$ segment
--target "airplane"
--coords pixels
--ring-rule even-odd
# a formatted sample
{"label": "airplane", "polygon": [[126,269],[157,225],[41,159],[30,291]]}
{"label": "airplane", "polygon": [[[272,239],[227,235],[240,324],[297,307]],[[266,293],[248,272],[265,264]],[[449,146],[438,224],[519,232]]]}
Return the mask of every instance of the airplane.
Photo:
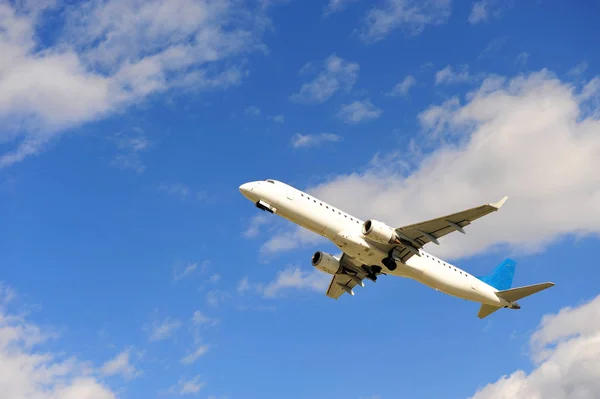
{"label": "airplane", "polygon": [[477,219],[499,210],[509,197],[504,197],[500,201],[483,205],[445,216],[398,228],[393,228],[380,221],[370,219],[363,221],[330,204],[280,181],[268,179],[261,181],[254,181],[243,184],[239,187],[240,192],[259,209],[282,217],[330,240],[343,251],[339,257],[319,250],[312,255],[311,262],[315,268],[333,276],[325,295],[336,300],[345,293],[354,295],[353,288],[357,285],[364,287],[364,278],[375,282],[379,275],[392,275],[413,279],[442,293],[482,304],[477,315],[481,320],[501,308],[520,309],[518,300],[556,285],[550,282],[512,288],[516,262],[511,259],[504,260],[490,273],[482,277],[476,277],[457,267],[421,249],[429,242],[439,245],[439,238],[456,231],[466,234],[464,228]]}

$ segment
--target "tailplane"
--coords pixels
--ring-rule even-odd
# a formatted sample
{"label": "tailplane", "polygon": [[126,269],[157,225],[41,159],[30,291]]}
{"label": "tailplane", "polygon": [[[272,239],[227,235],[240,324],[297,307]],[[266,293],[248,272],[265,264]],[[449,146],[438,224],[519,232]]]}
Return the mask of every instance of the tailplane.
{"label": "tailplane", "polygon": [[[551,287],[556,284],[549,282],[514,288],[511,289],[515,270],[516,262],[511,259],[507,259],[500,263],[490,274],[478,278],[482,281],[498,290],[495,294],[499,298],[503,299],[511,304],[510,308],[515,309],[520,309],[520,305],[516,301]],[[482,319],[488,316],[501,308],[493,305],[482,304],[478,313],[478,317]]]}
{"label": "tailplane", "polygon": [[518,300],[526,297],[556,285],[551,282],[546,282],[544,283],[537,284],[526,286],[495,292],[497,296],[509,302],[514,302]]}

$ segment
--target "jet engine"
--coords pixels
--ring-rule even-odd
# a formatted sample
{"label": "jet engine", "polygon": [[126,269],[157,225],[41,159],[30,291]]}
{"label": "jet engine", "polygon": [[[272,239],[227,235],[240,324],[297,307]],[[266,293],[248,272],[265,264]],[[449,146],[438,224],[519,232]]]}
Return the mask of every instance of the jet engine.
{"label": "jet engine", "polygon": [[313,266],[320,270],[329,274],[338,274],[341,270],[341,266],[339,260],[332,255],[321,251],[316,251],[312,257],[311,262]]}
{"label": "jet engine", "polygon": [[362,232],[365,236],[374,241],[384,244],[391,244],[397,242],[398,238],[396,233],[394,229],[381,222],[374,220],[366,220],[363,225]]}

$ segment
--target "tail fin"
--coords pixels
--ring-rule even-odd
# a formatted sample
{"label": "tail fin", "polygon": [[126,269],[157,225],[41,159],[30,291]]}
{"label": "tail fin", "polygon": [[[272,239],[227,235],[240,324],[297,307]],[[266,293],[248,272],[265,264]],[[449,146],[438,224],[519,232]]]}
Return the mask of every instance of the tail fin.
{"label": "tail fin", "polygon": [[492,272],[485,276],[479,278],[480,280],[501,291],[510,289],[512,285],[515,270],[516,262],[513,260],[507,258],[495,268]]}
{"label": "tail fin", "polygon": [[496,292],[497,296],[509,302],[514,302],[520,299],[524,298],[533,294],[551,287],[555,285],[554,283],[550,282],[543,283],[526,286],[520,287],[515,288]]}

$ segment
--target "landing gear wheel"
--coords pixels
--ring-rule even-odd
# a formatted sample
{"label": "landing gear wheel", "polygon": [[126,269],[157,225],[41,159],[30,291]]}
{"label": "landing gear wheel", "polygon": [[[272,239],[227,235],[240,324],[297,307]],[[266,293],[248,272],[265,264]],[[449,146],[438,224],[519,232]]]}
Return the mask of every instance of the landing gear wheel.
{"label": "landing gear wheel", "polygon": [[382,261],[382,262],[390,271],[394,271],[397,267],[397,266],[396,262],[392,259],[388,258],[384,258]]}

